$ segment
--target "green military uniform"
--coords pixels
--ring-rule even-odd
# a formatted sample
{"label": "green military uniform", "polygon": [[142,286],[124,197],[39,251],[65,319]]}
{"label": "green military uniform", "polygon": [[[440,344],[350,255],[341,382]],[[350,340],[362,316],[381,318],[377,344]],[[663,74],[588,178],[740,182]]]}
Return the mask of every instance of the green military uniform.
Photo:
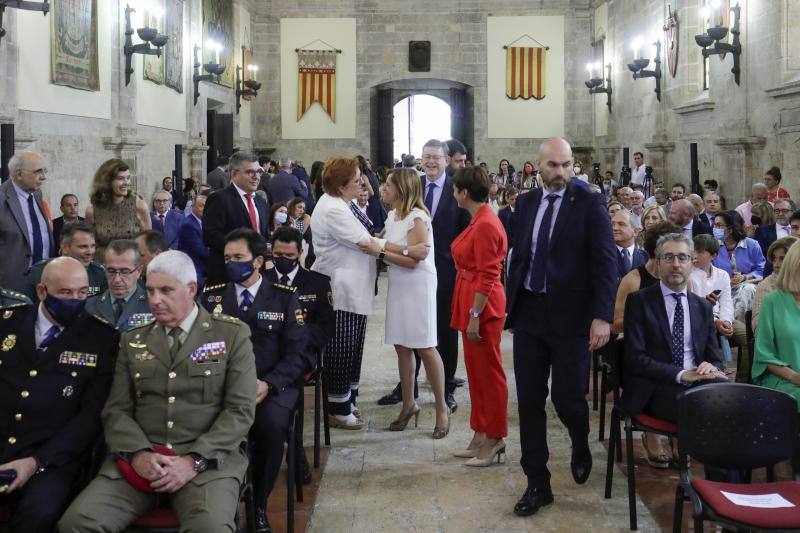
{"label": "green military uniform", "polygon": [[[253,422],[257,388],[254,356],[247,325],[227,315],[211,315],[199,306],[197,317],[175,355],[171,357],[166,329],[155,321],[132,329],[123,334],[112,388],[102,415],[106,440],[112,453],[124,457],[160,444],[171,449],[178,455],[196,453],[207,459],[213,466],[198,475],[177,492],[170,494],[171,504],[180,518],[181,530],[217,532],[234,531],[234,519],[238,504],[239,489],[249,462],[241,447]],[[58,525],[62,533],[100,530],[121,531],[152,506],[152,495],[138,492],[122,476],[113,458],[103,464],[99,474],[72,504]]]}
{"label": "green military uniform", "polygon": [[[102,292],[108,289],[105,268],[99,263],[92,260],[86,268],[88,277],[89,285],[88,296],[93,296]],[[24,291],[27,296],[33,300],[37,300],[36,291],[36,286],[40,282],[44,268],[53,258],[40,261],[30,267],[25,276],[25,287]]]}

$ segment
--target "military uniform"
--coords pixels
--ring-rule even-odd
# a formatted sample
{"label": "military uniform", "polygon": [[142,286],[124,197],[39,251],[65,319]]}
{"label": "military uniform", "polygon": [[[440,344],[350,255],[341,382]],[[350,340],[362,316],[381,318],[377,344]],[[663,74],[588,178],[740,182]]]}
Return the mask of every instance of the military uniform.
{"label": "military uniform", "polygon": [[294,287],[269,283],[262,275],[260,284],[250,306],[246,311],[241,310],[235,283],[208,286],[199,299],[208,310],[237,316],[250,326],[258,378],[269,385],[269,395],[257,406],[251,437],[254,442],[253,463],[256,506],[263,508],[277,477],[283,457],[283,444],[287,441],[290,421],[300,394],[300,381],[306,366],[306,331],[303,314]]}
{"label": "military uniform", "polygon": [[[37,349],[35,329],[39,308],[19,294],[2,291],[4,307],[0,311],[0,440],[0,464],[27,457],[35,457],[40,469],[21,489],[8,496],[14,507],[10,531],[50,532],[72,496],[74,484],[87,465],[88,451],[100,435],[100,414],[109,391],[119,339],[119,333],[104,321],[84,312],[71,324],[63,329],[46,349]],[[17,302],[8,304],[9,296]]]}
{"label": "military uniform", "polygon": [[[106,440],[112,453],[117,456],[128,457],[138,451],[150,449],[155,445],[163,445],[180,455],[196,453],[207,459],[212,466],[195,477],[178,491],[169,495],[172,507],[179,516],[182,530],[216,532],[233,531],[240,486],[249,463],[241,447],[253,420],[256,390],[256,373],[249,328],[237,319],[224,315],[209,315],[204,309],[197,307],[197,316],[174,357],[170,353],[166,329],[155,321],[129,330],[122,335],[112,388],[102,416]],[[105,462],[98,475],[71,505],[59,523],[59,531],[65,533],[83,531],[122,531],[152,506],[152,495],[138,491],[124,479],[113,458]]]}
{"label": "military uniform", "polygon": [[[103,292],[108,288],[105,268],[99,263],[92,260],[86,268],[89,282],[88,296],[93,296]],[[41,280],[43,269],[53,258],[43,260],[31,266],[25,276],[25,292],[27,296],[33,300],[37,300],[36,290],[36,286]]]}
{"label": "military uniform", "polygon": [[124,305],[119,319],[115,321],[115,316],[113,298],[109,289],[103,292],[90,298],[87,302],[87,310],[92,313],[103,318],[115,326],[119,331],[124,332],[130,329],[147,323],[153,320],[153,316],[150,309],[146,292],[143,286],[137,284],[135,291]]}

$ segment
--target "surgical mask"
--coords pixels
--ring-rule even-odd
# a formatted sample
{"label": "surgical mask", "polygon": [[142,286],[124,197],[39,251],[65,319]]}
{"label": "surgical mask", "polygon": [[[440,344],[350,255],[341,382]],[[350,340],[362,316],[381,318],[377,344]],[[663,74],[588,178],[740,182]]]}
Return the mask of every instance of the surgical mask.
{"label": "surgical mask", "polygon": [[69,326],[83,311],[86,303],[86,299],[81,299],[67,298],[63,299],[54,297],[48,293],[44,301],[44,305],[52,317],[61,325],[65,327]]}
{"label": "surgical mask", "polygon": [[275,221],[279,224],[285,224],[288,218],[288,214],[284,212],[276,212],[274,217]]}
{"label": "surgical mask", "polygon": [[724,240],[725,236],[725,228],[715,228],[717,227],[713,228],[713,234],[715,238],[719,241],[720,241]]}
{"label": "surgical mask", "polygon": [[231,282],[237,283],[241,283],[248,279],[253,273],[255,269],[253,265],[253,261],[230,261],[225,264],[225,269],[226,275]]}
{"label": "surgical mask", "polygon": [[581,167],[577,166],[573,167],[573,170],[576,175],[579,175],[581,172]]}
{"label": "surgical mask", "polygon": [[284,257],[273,257],[273,262],[278,272],[284,275],[287,275],[295,269],[298,263],[298,261]]}

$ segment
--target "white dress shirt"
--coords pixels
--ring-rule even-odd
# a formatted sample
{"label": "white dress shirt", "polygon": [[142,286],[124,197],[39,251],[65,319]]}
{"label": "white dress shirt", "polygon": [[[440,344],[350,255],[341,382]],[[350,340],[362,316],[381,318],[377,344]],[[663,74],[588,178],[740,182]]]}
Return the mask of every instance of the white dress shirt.
{"label": "white dress shirt", "polygon": [[263,278],[261,275],[254,284],[247,288],[242,285],[238,284],[234,284],[235,289],[237,297],[237,302],[240,307],[242,303],[242,296],[245,291],[250,292],[250,301],[254,302],[259,289],[262,283]]}
{"label": "white dress shirt", "polygon": [[789,225],[783,226],[777,223],[775,224],[776,232],[776,239],[781,239],[779,238],[787,237],[791,235],[791,229]]}
{"label": "white dress shirt", "polygon": [[[46,336],[51,327],[56,326],[44,313],[43,310],[44,303],[40,302],[38,306],[37,318],[35,325],[35,346],[38,348]],[[63,327],[58,326],[62,332],[63,331]]]}
{"label": "white dress shirt", "polygon": [[[556,192],[551,192],[547,187],[543,185],[542,190],[542,196],[538,210],[535,218],[530,249],[531,258],[530,262],[531,268],[534,263],[535,252],[540,228],[546,210],[549,205],[548,195],[555,194],[556,198],[553,203],[553,210],[551,224],[549,234],[551,238],[566,189],[566,187]],[[531,269],[528,270],[524,285],[526,289],[530,290],[531,276]],[[546,277],[544,287],[546,293],[547,285]]]}
{"label": "white dress shirt", "polygon": [[[238,187],[235,182],[231,181],[238,193],[247,213],[249,214],[248,202],[246,197],[249,193]],[[260,228],[260,218],[258,210],[255,204],[255,192],[251,196],[251,200],[253,203],[257,227]]]}
{"label": "white dress shirt", "polygon": [[[683,321],[684,322],[683,331],[684,342],[683,369],[676,376],[676,381],[680,384],[683,373],[687,370],[691,370],[695,368],[694,359],[694,352],[691,331],[691,324],[687,289],[684,287],[680,293],[684,295],[680,299],[684,314]],[[677,300],[672,296],[675,292],[668,288],[663,282],[659,282],[663,296],[669,324],[669,331],[672,332]]]}
{"label": "white dress shirt", "polygon": [[617,245],[618,254],[621,258],[623,250],[627,250],[628,254],[628,257],[631,263],[632,266],[633,264],[633,258],[635,249],[636,249],[635,243],[628,247],[624,247]]}
{"label": "white dress shirt", "polygon": [[435,216],[441,197],[446,179],[446,173],[444,173],[434,181],[431,181],[426,175],[425,182],[425,187],[423,191],[423,201],[426,196],[431,183],[434,183],[436,186],[433,191],[433,197],[431,213],[431,219]]}
{"label": "white dress shirt", "polygon": [[[285,274],[288,278],[287,285],[292,286],[295,278],[298,272],[300,267],[298,262],[296,267],[292,271],[287,274]],[[280,282],[280,278],[284,276],[281,272],[276,269],[276,274]]]}
{"label": "white dress shirt", "polygon": [[690,274],[691,288],[693,293],[703,298],[709,294],[716,290],[720,290],[719,297],[713,309],[715,319],[721,320],[732,324],[734,319],[734,308],[731,294],[730,277],[726,271],[710,264],[712,273],[708,274],[700,268],[694,268]]}
{"label": "white dress shirt", "polygon": [[631,170],[631,183],[636,184],[643,185],[645,177],[646,167],[647,165],[643,164],[638,167],[633,167]]}
{"label": "white dress shirt", "polygon": [[688,224],[683,227],[682,230],[683,234],[689,237],[690,239],[693,238],[693,228],[694,220],[691,220]]}

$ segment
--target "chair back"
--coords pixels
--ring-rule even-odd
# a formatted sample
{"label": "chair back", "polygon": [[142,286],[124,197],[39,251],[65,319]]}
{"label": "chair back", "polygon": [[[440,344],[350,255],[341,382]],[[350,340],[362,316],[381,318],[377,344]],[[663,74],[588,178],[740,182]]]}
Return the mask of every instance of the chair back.
{"label": "chair back", "polygon": [[687,454],[704,465],[730,469],[751,469],[770,466],[792,457],[794,444],[797,437],[796,400],[791,396],[782,392],[753,385],[734,383],[715,383],[692,388],[679,398],[678,436],[681,459]]}
{"label": "chair back", "polygon": [[603,363],[609,368],[608,377],[610,382],[608,386],[618,392],[624,385],[623,381],[624,367],[623,361],[625,349],[624,338],[620,337],[614,337],[601,349],[601,355]]}

